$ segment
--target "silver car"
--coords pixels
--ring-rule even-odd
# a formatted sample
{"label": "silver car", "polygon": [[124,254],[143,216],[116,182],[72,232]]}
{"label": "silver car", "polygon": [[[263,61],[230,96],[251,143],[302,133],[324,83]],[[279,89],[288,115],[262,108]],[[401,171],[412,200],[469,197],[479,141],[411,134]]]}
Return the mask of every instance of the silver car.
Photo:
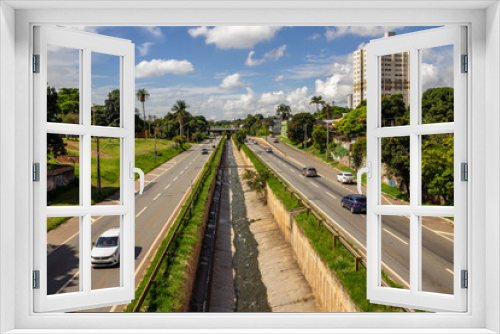
{"label": "silver car", "polygon": [[308,177],[316,177],[318,175],[316,170],[315,167],[306,167],[302,169],[302,175]]}
{"label": "silver car", "polygon": [[102,266],[112,266],[118,264],[120,261],[120,248],[119,244],[120,228],[112,228],[103,233],[99,237],[95,243],[91,251],[91,263],[93,267]]}
{"label": "silver car", "polygon": [[342,172],[337,175],[337,180],[338,182],[347,183],[351,183],[355,182],[355,178],[353,174],[348,172]]}

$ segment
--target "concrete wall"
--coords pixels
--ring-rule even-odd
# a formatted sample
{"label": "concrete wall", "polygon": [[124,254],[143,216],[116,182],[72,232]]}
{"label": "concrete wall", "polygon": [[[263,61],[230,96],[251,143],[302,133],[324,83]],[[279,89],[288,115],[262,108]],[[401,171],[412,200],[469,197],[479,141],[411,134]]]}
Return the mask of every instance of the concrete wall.
{"label": "concrete wall", "polygon": [[[293,213],[289,212],[279,198],[278,198],[267,185],[267,204],[287,242],[291,244],[298,264],[302,272],[309,284],[315,296],[317,302],[323,312],[360,312],[339,280],[317,253],[302,229],[296,222],[293,216]],[[245,154],[241,154],[246,165],[253,165],[249,158]]]}
{"label": "concrete wall", "polygon": [[314,293],[317,302],[323,312],[358,312],[360,311],[352,301],[348,293],[339,280],[317,253],[302,229],[296,222],[292,213],[289,212],[279,198],[267,186],[267,203],[279,227],[287,242],[291,244],[299,266]]}

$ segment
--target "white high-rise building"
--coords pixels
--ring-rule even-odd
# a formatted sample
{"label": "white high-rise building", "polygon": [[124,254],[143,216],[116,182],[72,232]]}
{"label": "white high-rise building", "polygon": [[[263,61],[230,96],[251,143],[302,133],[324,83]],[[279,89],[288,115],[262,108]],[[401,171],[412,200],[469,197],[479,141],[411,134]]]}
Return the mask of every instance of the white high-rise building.
{"label": "white high-rise building", "polygon": [[353,104],[354,106],[353,99],[353,94],[347,94],[347,106],[349,109],[353,109],[354,108]]}
{"label": "white high-rise building", "polygon": [[[405,105],[408,106],[410,99],[410,75],[409,52],[401,53],[383,56],[381,60],[381,91],[382,95],[390,96],[396,94],[402,94]],[[355,51],[353,55],[353,108],[357,107],[361,101],[366,99],[366,75],[367,71],[366,64],[366,48]],[[394,36],[396,32],[386,32],[384,37]]]}

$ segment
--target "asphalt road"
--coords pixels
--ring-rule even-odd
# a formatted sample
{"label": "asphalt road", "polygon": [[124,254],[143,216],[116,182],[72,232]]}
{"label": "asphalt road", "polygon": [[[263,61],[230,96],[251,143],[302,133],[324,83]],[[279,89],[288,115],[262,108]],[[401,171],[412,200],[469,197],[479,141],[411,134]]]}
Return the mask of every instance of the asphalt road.
{"label": "asphalt road", "polygon": [[[301,192],[325,214],[336,222],[345,236],[351,239],[362,253],[366,255],[366,214],[351,214],[349,210],[342,208],[341,201],[342,197],[349,194],[357,194],[356,185],[341,184],[336,181],[336,174],[332,168],[316,161],[307,154],[282,143],[273,143],[269,140],[268,144],[273,147],[273,153],[266,153],[263,145],[252,144],[248,145],[255,153],[264,159],[272,168],[292,185]],[[422,238],[422,290],[426,291],[453,294],[453,228],[442,219],[425,217],[423,221]],[[397,216],[383,216],[382,221],[382,258],[383,266],[387,273],[405,288],[409,288],[409,217]],[[305,165],[316,167],[319,177],[313,178],[306,178],[301,175],[301,170]]]}
{"label": "asphalt road", "polygon": [[[207,148],[210,154],[213,150],[212,146],[217,144],[218,140],[212,142],[193,146],[187,151],[177,156],[146,174],[145,188],[142,195],[136,195],[136,213],[135,252],[136,274],[135,284],[138,285],[154,254],[162,238],[171,226],[166,226],[170,217],[208,159],[210,155],[201,155],[201,148]],[[48,254],[48,294],[57,294],[78,291],[79,267],[79,236],[77,232]],[[119,286],[120,282],[120,271],[119,266],[99,268],[92,268],[92,280],[91,285],[93,290]],[[119,216],[92,217],[92,239],[94,243],[102,233],[113,227],[119,227]],[[106,312],[117,309],[115,306],[90,310],[94,312]],[[53,244],[49,238],[48,243]]]}

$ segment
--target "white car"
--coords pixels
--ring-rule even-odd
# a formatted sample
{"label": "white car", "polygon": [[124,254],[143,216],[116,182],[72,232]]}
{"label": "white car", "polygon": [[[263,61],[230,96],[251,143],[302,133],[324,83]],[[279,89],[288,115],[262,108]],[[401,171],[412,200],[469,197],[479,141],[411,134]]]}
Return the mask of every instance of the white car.
{"label": "white car", "polygon": [[347,183],[351,183],[355,182],[354,174],[346,172],[343,172],[337,175],[337,180],[338,182]]}
{"label": "white car", "polygon": [[120,262],[120,249],[119,245],[120,229],[118,228],[113,228],[104,232],[97,240],[93,246],[91,253],[91,262],[93,267],[102,266],[114,266]]}
{"label": "white car", "polygon": [[268,153],[272,153],[273,152],[271,148],[267,148],[264,150]]}

